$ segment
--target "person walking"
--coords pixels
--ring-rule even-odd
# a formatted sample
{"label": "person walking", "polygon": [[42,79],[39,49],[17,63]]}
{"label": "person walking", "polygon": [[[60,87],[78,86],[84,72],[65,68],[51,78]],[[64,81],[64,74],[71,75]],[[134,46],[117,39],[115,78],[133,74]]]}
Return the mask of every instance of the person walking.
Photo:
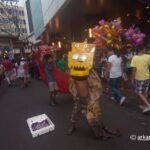
{"label": "person walking", "polygon": [[140,99],[143,105],[139,105],[141,106],[139,107],[143,109],[143,113],[145,113],[149,111],[150,111],[150,102],[148,100],[148,92],[150,81],[150,73],[149,69],[150,65],[150,55],[146,54],[145,55],[145,50],[147,50],[143,47],[142,47],[140,48],[139,49],[137,55],[133,57],[131,64],[131,65],[133,68],[132,78],[132,82],[135,86],[135,88],[136,92]]}
{"label": "person walking", "polygon": [[11,86],[11,78],[13,71],[13,65],[7,56],[6,56],[4,60],[3,59],[3,63],[2,63],[5,69],[5,72],[4,72],[6,80],[9,86]]}
{"label": "person walking", "polygon": [[109,74],[109,83],[113,93],[114,93],[115,99],[119,104],[120,102],[120,105],[122,105],[126,99],[127,98],[123,96],[119,88],[122,78],[122,59],[119,54],[116,54],[114,49],[110,48],[112,49],[110,49],[107,51],[108,57],[109,55],[108,62],[106,72],[106,78]]}
{"label": "person walking", "polygon": [[22,87],[26,87],[27,86],[26,77],[26,62],[25,58],[22,57],[21,60],[18,65],[17,72],[17,77],[21,79],[23,82],[23,83]]}
{"label": "person walking", "polygon": [[48,83],[49,90],[50,94],[50,105],[54,105],[57,104],[56,100],[56,96],[58,92],[58,86],[54,78],[53,72],[54,68],[54,59],[52,55],[48,54],[49,55],[45,55],[41,58],[44,68],[44,69]]}

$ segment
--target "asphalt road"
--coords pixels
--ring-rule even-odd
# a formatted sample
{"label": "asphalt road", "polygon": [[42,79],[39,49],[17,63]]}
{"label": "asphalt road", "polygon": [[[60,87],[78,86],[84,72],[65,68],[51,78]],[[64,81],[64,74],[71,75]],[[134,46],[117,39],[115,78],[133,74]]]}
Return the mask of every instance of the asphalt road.
{"label": "asphalt road", "polygon": [[[81,116],[81,119],[78,124],[78,131],[74,135],[70,136],[66,136],[66,131],[70,124],[70,116],[73,104],[71,96],[64,94],[60,94],[57,100],[58,101],[58,105],[54,107],[50,107],[48,104],[48,91],[46,86],[42,82],[38,81],[32,81],[32,84],[27,88],[21,90],[20,86],[10,88],[8,87],[4,88],[0,88],[0,150],[62,150],[111,150],[149,150],[150,144],[150,138],[147,142],[145,141],[131,140],[130,137],[133,138],[140,136],[146,135],[150,136],[150,115],[143,115],[138,107],[137,98],[131,92],[127,93],[127,100],[125,106],[120,106],[106,95],[102,96],[101,101],[100,101],[103,113],[103,118],[105,125],[112,129],[118,129],[122,132],[122,136],[118,138],[100,141],[99,140],[95,140],[85,118]],[[32,138],[28,127],[25,119],[37,115],[45,113],[49,116],[56,126],[56,131],[40,136],[36,138]]]}

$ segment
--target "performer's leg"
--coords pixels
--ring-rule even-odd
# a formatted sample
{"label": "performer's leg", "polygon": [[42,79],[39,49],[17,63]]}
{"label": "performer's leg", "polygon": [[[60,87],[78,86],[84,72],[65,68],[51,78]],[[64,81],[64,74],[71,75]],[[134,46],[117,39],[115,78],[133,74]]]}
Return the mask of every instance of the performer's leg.
{"label": "performer's leg", "polygon": [[24,76],[24,87],[28,86],[27,79],[27,73],[25,71]]}
{"label": "performer's leg", "polygon": [[79,98],[75,98],[74,103],[74,104],[71,117],[71,126],[68,131],[67,134],[69,135],[73,134],[76,130],[76,124],[80,116],[81,112],[81,106]]}
{"label": "performer's leg", "polygon": [[93,101],[95,102],[90,102],[87,107],[86,117],[90,126],[91,127],[94,134],[96,138],[102,139],[104,134],[103,126],[101,116],[101,111],[98,101]]}
{"label": "performer's leg", "polygon": [[58,86],[56,82],[54,82],[53,84],[54,90],[53,92],[54,96],[55,101],[56,99],[57,94],[58,95],[59,90]]}
{"label": "performer's leg", "polygon": [[87,108],[86,116],[90,126],[91,127],[96,138],[100,139],[105,138],[113,138],[115,136],[119,136],[121,135],[120,131],[116,130],[111,130],[109,129],[103,124],[102,119],[102,115],[101,110],[99,104],[99,102],[97,101],[92,101],[94,102],[90,102]]}
{"label": "performer's leg", "polygon": [[8,71],[6,72],[5,73],[5,77],[7,82],[9,86],[11,86],[10,77],[10,72]]}
{"label": "performer's leg", "polygon": [[55,95],[56,97],[55,93],[54,82],[49,82],[48,85],[49,86],[50,98],[49,104],[53,106],[57,104],[56,102]]}

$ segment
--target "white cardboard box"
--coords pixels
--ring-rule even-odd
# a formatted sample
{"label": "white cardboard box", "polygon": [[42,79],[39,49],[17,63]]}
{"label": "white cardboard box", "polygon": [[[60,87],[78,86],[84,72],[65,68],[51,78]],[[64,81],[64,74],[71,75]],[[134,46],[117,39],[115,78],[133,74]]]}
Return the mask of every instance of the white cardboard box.
{"label": "white cardboard box", "polygon": [[[51,131],[54,131],[55,130],[55,126],[48,116],[45,114],[41,114],[43,115],[40,115],[33,117],[27,119],[27,123],[33,138],[34,138],[40,135],[47,133]],[[32,130],[32,124],[34,123],[38,123],[44,121],[46,119],[48,121],[49,125],[40,129],[39,129],[35,131]]]}

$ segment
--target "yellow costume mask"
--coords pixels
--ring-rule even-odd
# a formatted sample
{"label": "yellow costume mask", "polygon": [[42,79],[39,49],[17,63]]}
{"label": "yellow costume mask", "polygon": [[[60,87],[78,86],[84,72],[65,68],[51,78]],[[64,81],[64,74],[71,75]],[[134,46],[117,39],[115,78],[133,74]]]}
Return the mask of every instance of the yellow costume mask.
{"label": "yellow costume mask", "polygon": [[94,55],[95,51],[95,45],[93,44],[87,44],[86,42],[82,43],[78,43],[74,42],[72,44],[72,50],[73,51],[69,52],[68,59],[68,65],[70,69],[70,75],[73,76],[81,77],[89,75],[90,70],[93,66]]}

